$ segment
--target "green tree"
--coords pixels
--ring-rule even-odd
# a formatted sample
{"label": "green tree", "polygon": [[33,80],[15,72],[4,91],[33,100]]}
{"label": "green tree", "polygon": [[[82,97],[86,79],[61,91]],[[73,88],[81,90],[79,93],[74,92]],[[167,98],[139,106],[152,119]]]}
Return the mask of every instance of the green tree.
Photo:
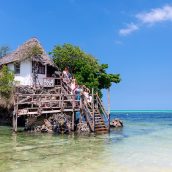
{"label": "green tree", "polygon": [[91,55],[86,53],[79,48],[79,47],[71,45],[72,44],[65,44],[61,46],[57,45],[50,53],[51,54],[56,65],[62,70],[66,67],[69,67],[70,72],[74,75],[78,82],[78,84],[85,85],[89,88],[94,88],[96,92],[99,92],[101,96],[101,89],[105,89],[109,88],[112,84],[113,83],[118,83],[122,80],[121,79],[119,74],[107,74],[106,69],[108,68],[108,64],[100,64],[98,60]]}
{"label": "green tree", "polygon": [[11,96],[11,92],[13,87],[12,88],[12,84],[14,80],[14,74],[8,70],[8,68],[5,64],[0,71],[0,97],[6,98],[7,99]]}
{"label": "green tree", "polygon": [[1,46],[0,49],[0,58],[1,58],[9,53],[10,49],[8,46]]}

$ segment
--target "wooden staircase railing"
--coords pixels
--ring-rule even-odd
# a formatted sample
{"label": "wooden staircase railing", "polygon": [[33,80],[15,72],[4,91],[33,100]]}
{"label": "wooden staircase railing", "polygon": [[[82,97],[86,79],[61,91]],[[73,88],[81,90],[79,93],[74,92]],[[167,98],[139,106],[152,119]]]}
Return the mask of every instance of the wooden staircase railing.
{"label": "wooden staircase railing", "polygon": [[61,88],[62,90],[60,91],[63,91],[68,94],[71,94],[72,92],[72,88],[71,90],[70,86],[63,82],[63,80],[61,80]]}
{"label": "wooden staircase railing", "polygon": [[92,115],[90,110],[87,105],[87,103],[86,105],[83,101],[82,104],[82,108],[86,118],[86,120],[89,126],[91,131],[94,132],[95,130],[93,120],[94,120],[93,115]]}
{"label": "wooden staircase railing", "polygon": [[98,95],[96,94],[95,93],[95,98],[97,102],[98,106],[98,110],[101,110],[102,112],[102,114],[107,121],[109,117],[109,116],[105,109],[102,101]]}
{"label": "wooden staircase railing", "polygon": [[107,112],[106,112],[101,100],[97,94],[94,94],[92,100],[92,102],[88,102],[86,97],[83,94],[82,96],[82,100],[83,108],[82,108],[86,117],[87,122],[92,132],[102,132],[107,133],[107,132],[109,129],[109,117]]}

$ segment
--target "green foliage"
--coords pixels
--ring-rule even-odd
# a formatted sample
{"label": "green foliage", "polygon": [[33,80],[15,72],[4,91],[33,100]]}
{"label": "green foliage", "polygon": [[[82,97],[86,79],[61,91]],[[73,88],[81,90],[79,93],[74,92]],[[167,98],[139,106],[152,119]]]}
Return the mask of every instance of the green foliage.
{"label": "green foliage", "polygon": [[31,53],[30,56],[32,57],[41,56],[43,54],[43,50],[37,45],[33,46],[30,52]]}
{"label": "green foliage", "polygon": [[9,53],[10,48],[7,46],[1,46],[0,49],[0,58],[1,58],[7,54]]}
{"label": "green foliage", "polygon": [[70,44],[65,44],[61,46],[56,46],[50,54],[51,54],[53,58],[56,65],[62,70],[66,67],[69,67],[69,71],[74,75],[78,82],[78,84],[85,85],[89,88],[94,88],[96,92],[97,92],[101,93],[101,89],[105,89],[110,87],[112,83],[119,83],[121,79],[119,74],[107,74],[106,71],[107,67],[108,69],[108,64],[99,64],[98,60],[93,57],[92,55],[88,54],[83,51],[78,47]]}
{"label": "green foliage", "polygon": [[9,98],[11,94],[10,94],[12,90],[12,84],[14,80],[14,74],[8,70],[8,68],[5,64],[0,71],[0,96],[4,98],[8,98],[7,99]]}
{"label": "green foliage", "polygon": [[43,50],[41,49],[42,48],[37,45],[35,45],[33,46],[27,47],[27,49],[23,55],[23,58],[35,58],[39,57],[43,54]]}

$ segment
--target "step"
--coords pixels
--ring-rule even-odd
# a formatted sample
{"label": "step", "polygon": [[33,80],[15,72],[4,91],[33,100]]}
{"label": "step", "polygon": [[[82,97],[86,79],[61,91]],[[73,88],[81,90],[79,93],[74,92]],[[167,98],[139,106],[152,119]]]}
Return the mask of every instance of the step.
{"label": "step", "polygon": [[104,122],[104,120],[100,118],[101,119],[95,119],[96,122]]}
{"label": "step", "polygon": [[95,122],[95,125],[105,125],[105,123],[103,122]]}
{"label": "step", "polygon": [[95,121],[95,124],[104,124],[104,121]]}
{"label": "step", "polygon": [[97,125],[94,126],[98,128],[105,127],[107,126],[105,124],[99,124]]}
{"label": "step", "polygon": [[108,129],[106,128],[95,128],[95,132],[108,131]]}
{"label": "step", "polygon": [[110,131],[106,130],[108,131],[96,131],[95,130],[96,134],[106,134]]}
{"label": "step", "polygon": [[99,114],[95,114],[95,117],[101,117],[101,115]]}
{"label": "step", "polygon": [[102,119],[102,117],[96,117],[95,115],[95,119]]}
{"label": "step", "polygon": [[108,129],[106,128],[95,128],[96,133],[98,131],[108,131]]}
{"label": "step", "polygon": [[105,124],[105,122],[103,121],[95,121],[95,124]]}
{"label": "step", "polygon": [[98,125],[100,126],[95,126],[96,130],[98,128],[105,128],[106,130],[106,126],[104,125]]}
{"label": "step", "polygon": [[102,120],[95,120],[95,123],[99,123],[97,124],[102,123],[106,123]]}
{"label": "step", "polygon": [[95,126],[107,126],[103,123],[95,123]]}

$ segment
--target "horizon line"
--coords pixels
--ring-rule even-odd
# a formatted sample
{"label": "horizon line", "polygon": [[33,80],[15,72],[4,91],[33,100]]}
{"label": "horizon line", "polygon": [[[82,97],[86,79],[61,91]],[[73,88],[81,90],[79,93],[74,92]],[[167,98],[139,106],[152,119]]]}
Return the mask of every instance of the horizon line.
{"label": "horizon line", "polygon": [[171,110],[110,110],[110,112],[172,112],[172,108]]}

